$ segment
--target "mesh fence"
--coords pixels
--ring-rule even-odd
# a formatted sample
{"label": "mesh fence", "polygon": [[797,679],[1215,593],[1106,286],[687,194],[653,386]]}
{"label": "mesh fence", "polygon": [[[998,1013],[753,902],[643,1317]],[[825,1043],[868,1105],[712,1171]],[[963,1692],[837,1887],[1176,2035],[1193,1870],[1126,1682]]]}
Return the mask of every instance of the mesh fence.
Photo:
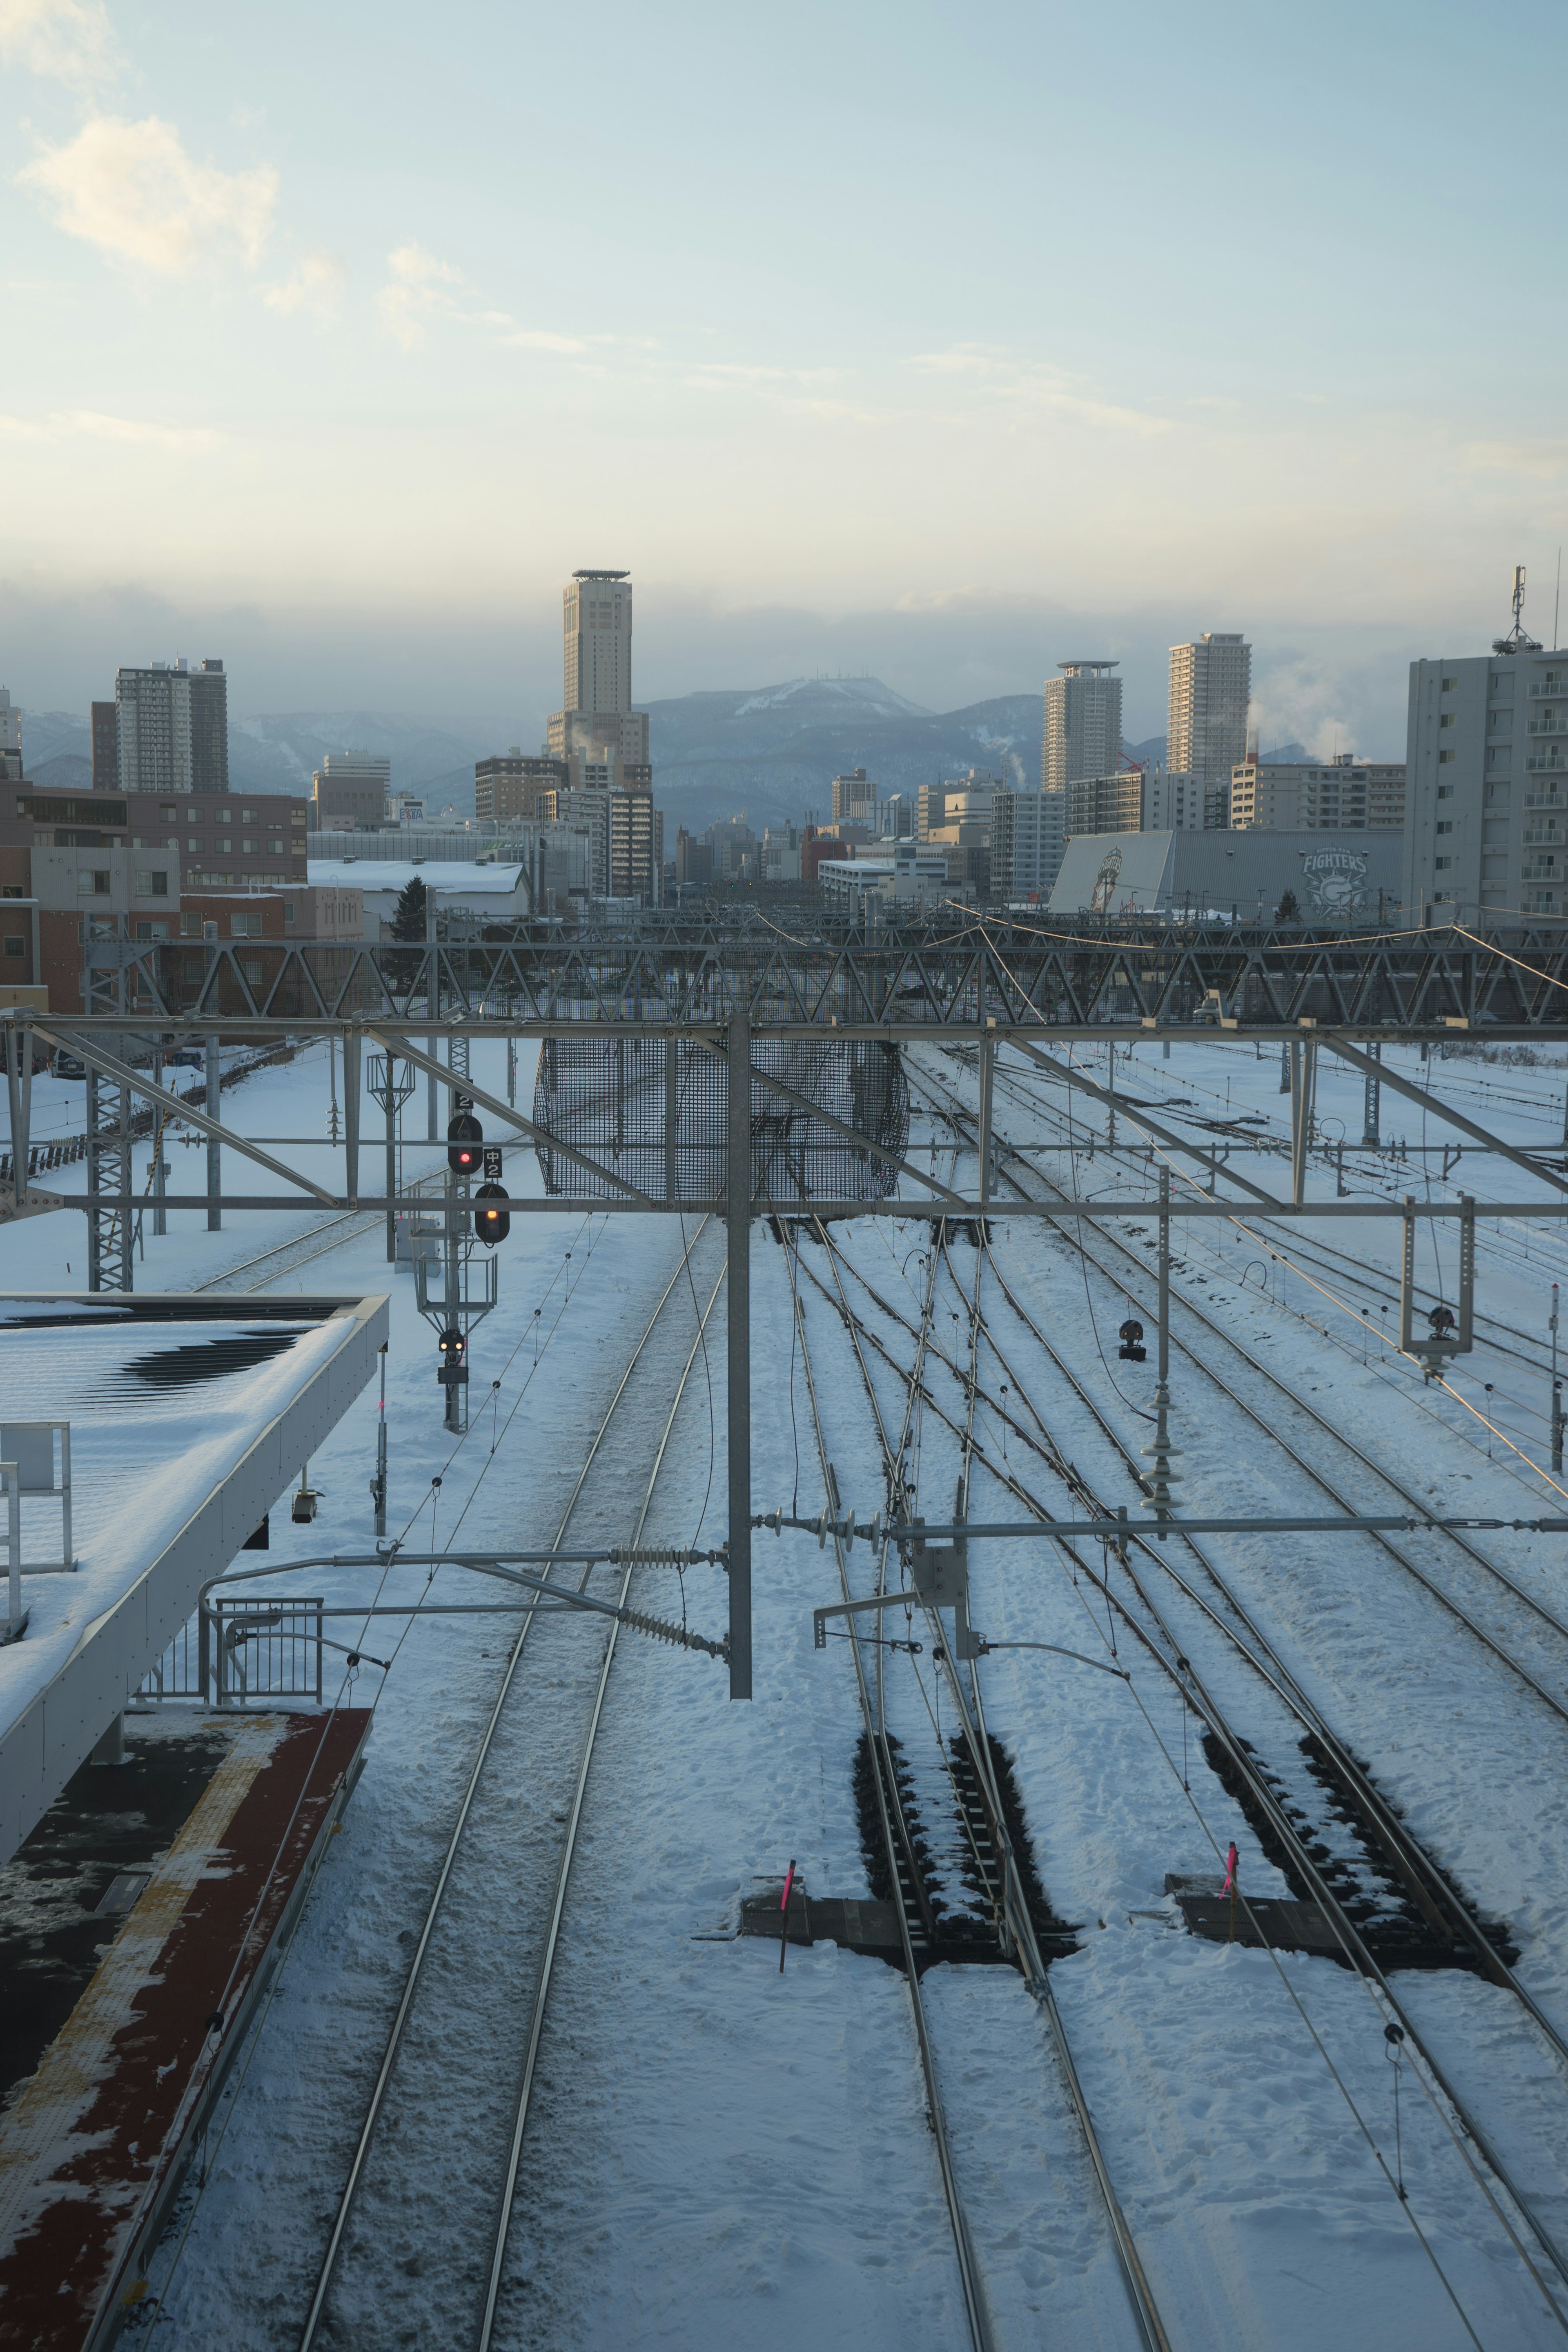
{"label": "mesh fence", "polygon": [[[588,1168],[546,1143],[538,1151],[547,1192],[598,1198],[617,1192],[603,1171],[660,1200],[669,1198],[667,1127],[673,1124],[673,1198],[681,1203],[711,1201],[725,1192],[728,1082],[725,1060],[679,1038],[618,1038],[605,1041],[546,1039],[541,1049],[532,1114],[537,1128],[594,1163]],[[752,1076],[751,1123],[753,1197],[784,1206],[805,1200],[878,1200],[891,1193],[897,1172],[890,1165],[828,1125],[825,1113],[890,1152],[906,1153],[910,1101],[898,1045],[881,1041],[760,1039],[752,1044],[753,1071],[776,1079],[814,1108],[792,1100]],[[673,1123],[666,1119],[672,1082],[675,1105]]]}

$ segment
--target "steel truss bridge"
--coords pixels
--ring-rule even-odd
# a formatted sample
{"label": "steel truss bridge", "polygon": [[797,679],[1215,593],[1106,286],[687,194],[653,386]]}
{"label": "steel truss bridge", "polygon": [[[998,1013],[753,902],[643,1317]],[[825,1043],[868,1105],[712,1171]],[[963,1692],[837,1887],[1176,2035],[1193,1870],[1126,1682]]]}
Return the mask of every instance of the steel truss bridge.
{"label": "steel truss bridge", "polygon": [[848,927],[745,911],[732,919],[652,911],[624,924],[572,929],[540,922],[484,940],[369,944],[92,940],[85,948],[92,1011],[134,1013],[163,1026],[384,1019],[506,1019],[523,1027],[561,1021],[721,1020],[742,1009],[759,1025],[938,1031],[977,1023],[1082,1033],[1141,1024],[1175,1030],[1222,1021],[1254,1034],[1295,1028],[1303,1019],[1371,1034],[1470,1026],[1506,1040],[1568,1027],[1568,927],[1473,932],[1456,928],[1339,932],[1290,928],[1110,922],[1098,928],[979,917],[956,908],[946,919],[921,926]]}
{"label": "steel truss bridge", "polygon": [[[1334,932],[1292,928],[995,919],[955,908],[922,926],[829,926],[805,915],[654,913],[606,926],[521,925],[502,938],[368,943],[88,941],[82,1014],[0,1008],[10,1114],[11,1185],[0,1193],[0,1222],[66,1206],[87,1213],[91,1288],[131,1290],[136,1219],[196,1210],[216,1229],[225,1209],[385,1213],[427,1211],[429,1197],[395,1189],[394,1064],[426,1078],[434,1139],[438,1088],[550,1158],[559,1183],[583,1171],[576,1190],[509,1201],[510,1213],[713,1213],[727,1234],[731,1695],[751,1696],[750,1244],[752,1220],[807,1206],[816,1215],[1044,1216],[1070,1229],[1075,1214],[1159,1219],[1165,1260],[1171,1215],[1460,1217],[1568,1215],[1568,1155],[1521,1152],[1382,1063],[1383,1045],[1474,1034],[1491,1042],[1568,1043],[1568,928]],[[1078,1038],[1195,1040],[1225,1035],[1289,1042],[1292,1144],[1289,1191],[1269,1192],[1056,1054]],[[1516,1201],[1400,1202],[1306,1197],[1315,1067],[1324,1049],[1358,1069],[1369,1090],[1386,1086],[1535,1179],[1537,1196]],[[974,1184],[963,1190],[915,1163],[900,1137],[868,1132],[789,1086],[777,1055],[752,1053],[757,1040],[964,1044],[973,1051],[978,1078]],[[1095,1098],[1200,1174],[1163,1174],[1160,1199],[1079,1202],[999,1195],[994,1182],[991,1100],[1002,1052]],[[251,1140],[221,1116],[219,1043],[273,1045],[327,1037],[342,1049],[344,1102],[341,1180],[327,1184]],[[610,1066],[639,1069],[640,1183],[625,1173],[614,1141],[545,1127],[469,1076],[468,1042],[499,1035],[599,1043]],[[87,1070],[87,1192],[74,1197],[42,1192],[29,1181],[29,1094],[35,1052],[72,1052]],[[783,1198],[774,1180],[792,1109],[841,1146],[905,1180],[839,1200]],[[138,1192],[133,1182],[133,1106],[147,1106],[205,1140],[206,1190],[192,1195]],[[720,1066],[719,1129],[699,1189],[677,1139],[681,1056]],[[363,1186],[363,1102],[365,1054],[380,1056],[389,1179],[383,1191]],[[161,1087],[147,1047],[205,1041],[205,1109]],[[235,1157],[263,1167],[281,1190],[244,1193],[224,1184]],[[447,1239],[471,1213],[465,1185],[448,1182]]]}

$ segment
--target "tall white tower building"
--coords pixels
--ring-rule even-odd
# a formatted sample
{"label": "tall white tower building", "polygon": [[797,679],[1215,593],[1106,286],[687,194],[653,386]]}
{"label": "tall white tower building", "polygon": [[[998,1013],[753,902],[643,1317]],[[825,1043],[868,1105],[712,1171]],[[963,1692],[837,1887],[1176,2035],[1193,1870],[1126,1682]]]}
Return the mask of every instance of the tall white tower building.
{"label": "tall white tower building", "polygon": [[631,671],[633,591],[626,572],[585,570],[575,572],[563,593],[563,708],[548,719],[548,753],[584,772],[574,780],[581,784],[600,783],[629,790],[648,788],[648,716],[632,708]]}
{"label": "tall white tower building", "polygon": [[1251,649],[1239,634],[1205,633],[1199,639],[1171,648],[1166,770],[1195,775],[1205,794],[1205,824],[1211,829],[1228,828],[1231,772],[1247,758]]}

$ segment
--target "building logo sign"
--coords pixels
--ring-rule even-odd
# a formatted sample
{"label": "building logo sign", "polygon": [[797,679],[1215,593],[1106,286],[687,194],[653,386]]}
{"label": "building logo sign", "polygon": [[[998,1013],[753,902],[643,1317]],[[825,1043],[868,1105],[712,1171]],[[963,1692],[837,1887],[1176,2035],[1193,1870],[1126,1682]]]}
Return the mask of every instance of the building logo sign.
{"label": "building logo sign", "polygon": [[1365,853],[1342,847],[1300,852],[1306,919],[1342,921],[1362,913],[1370,902],[1367,882],[1368,860]]}
{"label": "building logo sign", "polygon": [[1101,862],[1091,895],[1090,911],[1097,914],[1108,914],[1123,863],[1123,854],[1119,846],[1111,849]]}

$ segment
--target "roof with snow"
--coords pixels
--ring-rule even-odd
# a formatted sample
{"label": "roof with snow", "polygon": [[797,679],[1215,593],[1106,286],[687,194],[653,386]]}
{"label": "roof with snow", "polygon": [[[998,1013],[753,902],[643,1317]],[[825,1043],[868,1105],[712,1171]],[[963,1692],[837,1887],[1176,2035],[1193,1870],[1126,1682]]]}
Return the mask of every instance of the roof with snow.
{"label": "roof with snow", "polygon": [[[57,1485],[63,1466],[58,1436],[20,1434],[26,1424],[68,1423],[73,1569],[23,1576],[24,1635],[0,1647],[0,1861],[15,1850],[195,1611],[201,1582],[224,1572],[371,1376],[389,1321],[385,1297],[230,1300],[175,1295],[12,1293],[0,1297],[0,1426],[23,1465],[23,1566],[63,1561],[63,1511],[59,1494],[28,1486],[26,1463]],[[0,1621],[9,1621],[2,1564],[0,1568]]]}
{"label": "roof with snow", "polygon": [[438,895],[514,897],[521,886],[524,867],[519,863],[481,865],[466,861],[426,861],[419,864],[371,858],[335,860],[310,860],[308,871],[310,885],[356,888],[365,893],[399,893],[416,878]]}

